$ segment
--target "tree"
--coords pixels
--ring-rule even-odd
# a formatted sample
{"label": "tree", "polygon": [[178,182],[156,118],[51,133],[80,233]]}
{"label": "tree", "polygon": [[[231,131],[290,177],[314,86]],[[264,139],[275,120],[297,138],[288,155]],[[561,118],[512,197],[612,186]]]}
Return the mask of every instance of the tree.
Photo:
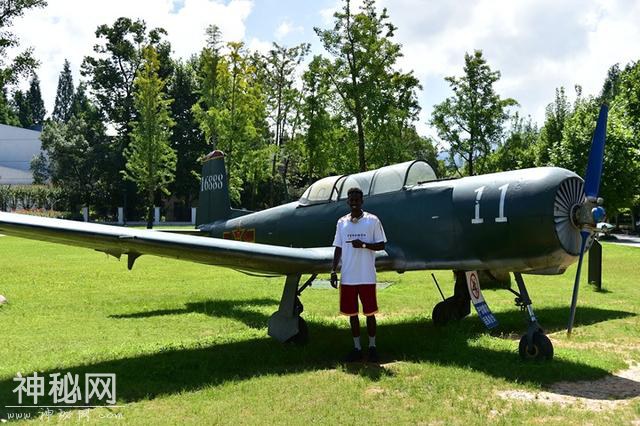
{"label": "tree", "polygon": [[[329,174],[332,170],[331,156],[335,152],[329,148],[335,146],[337,139],[337,122],[331,117],[332,103],[334,96],[326,69],[330,64],[320,56],[315,56],[309,64],[308,68],[303,75],[303,85],[304,101],[301,107],[306,130],[304,138],[305,156],[303,163],[303,170],[307,176],[307,181],[312,181]],[[337,150],[338,155],[343,151]]]}
{"label": "tree", "polygon": [[120,136],[127,135],[130,130],[130,123],[135,118],[134,97],[134,81],[142,62],[142,47],[149,44],[154,46],[159,55],[161,64],[159,69],[160,77],[165,79],[172,72],[169,58],[170,44],[161,40],[166,31],[161,28],[152,29],[147,33],[146,23],[141,20],[134,21],[128,18],[121,17],[116,20],[112,26],[100,25],[97,29],[95,34],[99,41],[93,48],[95,55],[85,57],[81,67],[81,72],[83,76],[88,78],[88,83],[96,102],[97,106],[106,119],[108,123],[113,125]]}
{"label": "tree", "polygon": [[57,90],[52,119],[59,122],[66,122],[71,118],[72,112],[72,106],[74,95],[74,88],[72,75],[69,61],[65,59],[62,72],[60,74],[57,87]]}
{"label": "tree", "polygon": [[8,105],[7,91],[7,86],[16,84],[20,78],[30,75],[38,65],[38,63],[33,56],[33,49],[29,48],[24,51],[17,54],[11,61],[7,62],[8,50],[19,46],[19,39],[8,29],[13,25],[13,21],[17,18],[23,16],[26,11],[33,8],[46,7],[46,0],[0,0],[0,118],[0,123],[17,125],[17,120]]}
{"label": "tree", "polygon": [[67,123],[50,121],[45,124],[41,137],[42,149],[47,156],[36,157],[31,163],[31,167],[34,172],[34,177],[39,176],[43,181],[49,178],[54,185],[64,189],[68,202],[67,209],[77,212],[81,205],[91,207],[98,204],[107,191],[106,187],[109,183],[104,180],[102,168],[106,161],[107,156],[104,129],[100,122],[96,128],[96,124],[88,121],[81,115],[73,115]]}
{"label": "tree", "polygon": [[30,86],[27,92],[25,97],[31,113],[31,117],[32,125],[40,125],[40,126],[44,123],[44,119],[46,112],[41,94],[39,79],[35,74],[30,82]]}
{"label": "tree", "polygon": [[221,33],[218,27],[214,25],[210,25],[206,30],[207,38],[207,44],[201,53],[198,62],[197,76],[198,80],[200,96],[197,103],[192,107],[194,116],[198,122],[203,133],[207,143],[212,149],[216,148],[217,142],[216,118],[212,112],[218,108],[220,100],[220,89],[218,85],[218,74],[224,72],[225,63],[221,63]]}
{"label": "tree", "polygon": [[13,96],[13,105],[19,126],[25,128],[29,128],[34,124],[33,120],[33,116],[29,102],[27,101],[25,93],[19,90],[16,90]]}
{"label": "tree", "polygon": [[81,66],[81,74],[87,78],[88,88],[98,110],[106,124],[115,130],[116,135],[112,140],[112,151],[114,155],[109,164],[105,164],[106,172],[114,184],[112,195],[127,210],[136,203],[134,183],[125,180],[120,171],[125,168],[125,159],[123,154],[130,141],[131,124],[136,118],[134,103],[134,81],[142,62],[142,48],[146,45],[153,45],[160,56],[159,76],[165,80],[171,73],[170,44],[162,39],[166,32],[162,27],[148,30],[145,21],[121,17],[111,25],[100,25],[95,32],[98,42],[93,48],[94,56],[85,57]]}
{"label": "tree", "polygon": [[198,198],[200,186],[200,172],[201,166],[198,159],[210,149],[196,120],[192,109],[198,100],[196,70],[197,64],[194,60],[186,63],[179,62],[175,64],[175,71],[168,83],[168,96],[175,100],[171,105],[171,113],[176,123],[171,136],[171,147],[176,151],[177,161],[175,179],[170,188],[171,192],[176,196],[184,199],[186,207],[190,206],[192,202]]}
{"label": "tree", "polygon": [[502,125],[508,117],[506,108],[517,104],[515,100],[509,98],[503,99],[495,92],[494,85],[500,78],[500,72],[491,70],[483,56],[481,50],[475,50],[473,54],[465,53],[464,75],[460,78],[452,76],[445,78],[454,92],[453,96],[448,98],[443,102],[434,106],[431,123],[436,129],[439,137],[450,145],[449,151],[451,163],[456,165],[456,157],[461,158],[465,163],[467,175],[473,175],[477,172],[484,173],[486,159],[492,148],[499,143],[503,133]]}
{"label": "tree", "polygon": [[160,190],[169,196],[168,185],[173,181],[176,165],[176,155],[170,145],[171,127],[175,124],[170,115],[170,105],[172,101],[164,96],[165,81],[159,77],[159,64],[158,55],[153,46],[149,45],[143,49],[143,65],[135,80],[134,106],[138,114],[138,119],[132,123],[132,140],[125,152],[127,160],[123,174],[125,178],[136,183],[138,187],[138,191],[144,195],[147,214],[147,228],[153,228],[153,210],[156,192]]}
{"label": "tree", "polygon": [[[608,213],[613,214],[623,208],[631,206],[633,198],[638,192],[638,181],[637,177],[640,172],[640,154],[638,141],[633,137],[633,133],[624,116],[623,109],[619,99],[611,104],[608,120],[605,151],[600,191],[600,196],[604,198]],[[573,110],[565,123],[562,140],[551,152],[550,160],[552,165],[563,167],[576,172],[583,177],[586,169],[593,133],[595,129],[600,104],[598,98],[578,96]],[[624,169],[624,173],[619,172]]]}
{"label": "tree", "polygon": [[[296,79],[296,72],[298,67],[310,50],[310,44],[305,43],[289,48],[273,43],[273,47],[265,57],[265,90],[267,99],[268,115],[273,131],[273,143],[276,147],[272,162],[270,185],[270,204],[274,205],[274,186],[280,155],[285,153],[280,152],[285,139],[292,139],[296,136],[292,134],[297,127],[298,120],[296,120],[301,94],[295,87]],[[287,174],[290,156],[285,156],[284,161],[285,166],[282,176],[286,194]]]}
{"label": "tree", "polygon": [[400,45],[392,41],[396,29],[391,23],[385,8],[381,14],[377,13],[374,0],[365,0],[358,14],[352,15],[350,0],[346,0],[342,10],[334,14],[334,28],[327,30],[315,29],[322,42],[325,49],[335,58],[328,70],[328,75],[341,99],[350,122],[355,122],[359,170],[366,170],[366,147],[374,141],[382,141],[385,133],[392,132],[391,136],[402,142],[402,133],[416,117],[419,110],[414,92],[420,87],[416,78],[410,73],[403,74],[395,70],[396,62],[401,56]]}
{"label": "tree", "polygon": [[488,164],[488,171],[494,172],[514,170],[535,167],[537,143],[539,137],[539,133],[535,124],[529,115],[526,120],[515,113],[511,121],[511,127],[508,132],[505,142],[489,157]]}
{"label": "tree", "polygon": [[[251,153],[255,158],[262,159],[268,155],[258,155],[256,151],[270,149],[266,144],[268,132],[266,117],[265,98],[262,85],[258,77],[254,59],[245,49],[242,42],[231,42],[227,44],[228,53],[217,58],[209,48],[209,65],[203,67],[201,77],[201,100],[194,108],[194,113],[207,140],[215,139],[215,147],[225,152],[227,157],[226,163],[231,201],[236,204],[240,202],[241,193],[245,184],[256,186],[260,183],[253,181],[254,177],[261,178],[263,174],[248,169],[243,163],[245,156]],[[252,165],[267,168],[268,164],[262,164],[258,161],[251,161]],[[217,64],[214,73],[212,63]],[[211,80],[215,78],[215,86]]]}
{"label": "tree", "polygon": [[571,106],[566,96],[564,87],[556,88],[554,102],[548,104],[545,110],[545,122],[543,128],[541,129],[539,139],[536,150],[536,166],[545,166],[549,164],[551,151],[562,141],[564,126],[566,120],[571,113]]}

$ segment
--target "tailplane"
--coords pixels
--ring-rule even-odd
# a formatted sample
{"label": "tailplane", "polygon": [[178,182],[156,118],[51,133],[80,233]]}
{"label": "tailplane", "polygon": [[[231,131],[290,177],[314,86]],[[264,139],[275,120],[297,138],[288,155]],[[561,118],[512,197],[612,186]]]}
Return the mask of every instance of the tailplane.
{"label": "tailplane", "polygon": [[196,226],[214,222],[220,220],[227,220],[231,215],[231,211],[227,176],[225,168],[224,153],[218,150],[215,150],[204,157],[203,163],[199,201],[196,216]]}
{"label": "tailplane", "polygon": [[225,154],[219,150],[215,150],[204,157],[203,163],[199,201],[196,216],[196,227],[222,220],[230,219],[252,213],[251,211],[245,210],[232,209],[230,203],[228,181],[224,160]]}

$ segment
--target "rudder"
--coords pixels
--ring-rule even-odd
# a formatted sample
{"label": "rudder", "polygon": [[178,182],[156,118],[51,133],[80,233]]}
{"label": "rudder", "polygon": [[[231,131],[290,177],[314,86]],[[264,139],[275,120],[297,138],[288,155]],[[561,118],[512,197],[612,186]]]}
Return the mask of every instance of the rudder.
{"label": "rudder", "polygon": [[231,215],[231,210],[227,175],[225,169],[224,152],[215,150],[204,157],[203,162],[199,203],[196,215],[196,226],[222,220],[228,219]]}

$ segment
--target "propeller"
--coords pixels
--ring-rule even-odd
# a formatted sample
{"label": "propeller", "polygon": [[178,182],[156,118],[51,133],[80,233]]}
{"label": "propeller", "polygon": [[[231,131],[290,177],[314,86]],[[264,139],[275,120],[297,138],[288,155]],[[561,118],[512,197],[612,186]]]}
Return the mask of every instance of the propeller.
{"label": "propeller", "polygon": [[597,230],[597,225],[604,220],[605,214],[605,210],[600,205],[604,201],[598,196],[602,171],[606,131],[608,112],[608,106],[605,104],[601,106],[597,123],[592,142],[588,162],[585,179],[585,200],[581,205],[577,206],[574,212],[574,223],[580,227],[581,242],[577,270],[574,283],[570,313],[570,317],[567,330],[568,335],[570,335],[574,324],[580,281],[580,276],[583,258],[588,238],[594,234]]}

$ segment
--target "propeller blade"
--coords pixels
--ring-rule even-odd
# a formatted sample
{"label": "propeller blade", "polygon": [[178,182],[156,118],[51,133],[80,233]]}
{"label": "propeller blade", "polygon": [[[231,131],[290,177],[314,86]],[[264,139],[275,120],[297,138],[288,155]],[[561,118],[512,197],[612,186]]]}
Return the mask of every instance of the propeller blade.
{"label": "propeller blade", "polygon": [[602,172],[603,160],[605,141],[608,111],[608,106],[604,103],[601,107],[596,127],[592,141],[585,178],[585,192],[586,196],[595,198],[598,196],[601,176]]}
{"label": "propeller blade", "polygon": [[571,307],[570,312],[570,317],[567,330],[567,333],[570,337],[573,326],[575,318],[579,288],[581,269],[583,259],[587,240],[590,235],[590,231],[581,231],[581,247],[580,251],[578,264],[574,284]]}

